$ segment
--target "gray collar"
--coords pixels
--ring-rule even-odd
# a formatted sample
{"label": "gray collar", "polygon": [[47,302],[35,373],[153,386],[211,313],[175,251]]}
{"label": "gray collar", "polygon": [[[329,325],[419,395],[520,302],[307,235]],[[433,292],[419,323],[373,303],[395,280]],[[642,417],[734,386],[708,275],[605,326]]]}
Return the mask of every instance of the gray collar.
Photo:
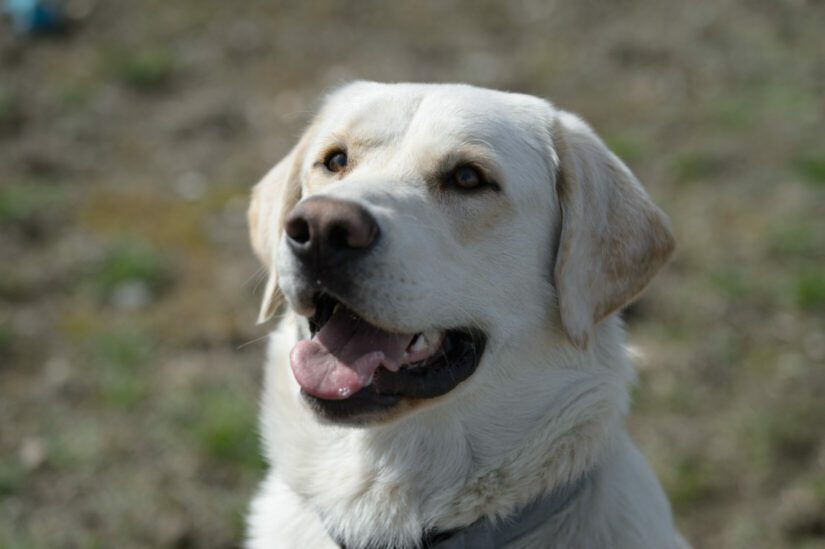
{"label": "gray collar", "polygon": [[[535,530],[551,518],[567,509],[590,481],[592,474],[585,473],[576,480],[557,487],[518,510],[512,515],[500,520],[481,519],[465,527],[443,532],[432,531],[424,533],[418,547],[422,549],[498,549],[517,541]],[[345,545],[339,543],[340,549],[346,549]]]}

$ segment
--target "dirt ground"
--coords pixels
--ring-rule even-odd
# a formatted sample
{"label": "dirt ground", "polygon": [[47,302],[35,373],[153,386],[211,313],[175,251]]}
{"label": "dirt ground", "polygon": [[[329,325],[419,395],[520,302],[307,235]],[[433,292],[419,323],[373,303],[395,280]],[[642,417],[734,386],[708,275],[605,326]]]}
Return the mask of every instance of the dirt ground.
{"label": "dirt ground", "polygon": [[811,0],[547,1],[273,2],[204,0],[72,1],[82,16],[65,35],[50,37],[16,37],[5,22],[0,27],[0,546],[11,548],[238,547],[245,508],[262,473],[255,423],[265,328],[254,326],[262,276],[247,243],[245,212],[249,187],[288,150],[325,91],[350,79],[460,81],[543,96],[589,120],[672,218],[680,249],[673,261],[625,317],[640,376],[629,426],[667,488],[681,529],[696,547],[748,548],[825,547],[825,169],[825,2]]}

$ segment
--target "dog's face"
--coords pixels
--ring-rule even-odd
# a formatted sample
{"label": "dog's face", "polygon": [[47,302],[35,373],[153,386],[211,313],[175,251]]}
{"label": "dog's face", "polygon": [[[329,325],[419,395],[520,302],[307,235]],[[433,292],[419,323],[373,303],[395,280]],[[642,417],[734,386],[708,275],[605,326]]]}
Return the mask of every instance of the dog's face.
{"label": "dog's face", "polygon": [[593,326],[639,293],[669,255],[673,243],[666,222],[628,170],[580,120],[536,98],[463,86],[356,83],[333,94],[292,152],[274,168],[254,190],[250,218],[253,246],[271,273],[261,317],[271,316],[282,293],[291,308],[306,319],[306,339],[296,345],[289,360],[305,401],[326,420],[351,423],[386,421],[456,394],[459,384],[471,390],[473,380],[496,366],[486,359],[514,333],[540,329],[566,333],[571,345],[584,349]]}

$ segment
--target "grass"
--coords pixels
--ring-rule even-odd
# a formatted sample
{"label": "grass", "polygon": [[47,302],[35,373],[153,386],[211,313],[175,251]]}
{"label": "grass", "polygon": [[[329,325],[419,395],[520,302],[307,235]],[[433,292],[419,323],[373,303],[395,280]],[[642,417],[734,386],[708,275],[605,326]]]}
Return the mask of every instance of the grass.
{"label": "grass", "polygon": [[819,470],[815,475],[811,484],[812,489],[815,497],[825,506],[825,472]]}
{"label": "grass", "polygon": [[711,475],[709,475],[708,465],[698,457],[692,456],[686,456],[676,461],[671,477],[665,480],[665,487],[675,509],[687,509],[699,504],[712,495]]}
{"label": "grass", "polygon": [[21,466],[12,458],[4,456],[0,461],[0,499],[13,494],[19,490],[24,480],[25,474]]}
{"label": "grass", "polygon": [[641,137],[630,133],[627,132],[623,133],[613,133],[607,134],[604,138],[605,143],[611,151],[626,163],[631,164],[637,161],[644,156],[646,149],[645,144]]}
{"label": "grass", "polygon": [[6,322],[0,322],[0,356],[1,356],[11,350],[13,339],[13,334],[12,327]]}
{"label": "grass", "polygon": [[153,358],[153,343],[147,335],[134,329],[112,329],[95,334],[88,343],[88,351],[96,367],[97,373],[96,380],[100,398],[106,406],[127,409],[136,405],[149,394],[149,372],[147,367]]}
{"label": "grass", "polygon": [[219,463],[237,466],[250,471],[260,471],[263,467],[263,462],[260,456],[256,426],[257,401],[245,399],[224,390],[213,389],[201,396],[198,412],[189,415],[188,421],[193,437],[206,454]]}
{"label": "grass", "polygon": [[37,181],[4,183],[0,188],[0,223],[19,223],[29,221],[39,216],[45,216],[57,214],[65,205],[67,194],[64,188],[50,183]]}
{"label": "grass", "polygon": [[725,171],[727,160],[715,152],[697,151],[684,152],[676,156],[673,162],[672,169],[676,180],[681,183],[690,183],[703,182],[718,176]]}
{"label": "grass", "polygon": [[165,47],[157,46],[145,46],[132,50],[120,50],[110,56],[109,63],[112,72],[116,79],[133,89],[141,91],[149,91],[167,87],[170,83],[176,67],[176,61],[171,51]]}
{"label": "grass", "polygon": [[796,172],[806,180],[811,183],[818,186],[825,186],[825,153],[816,153],[807,155],[797,159],[794,166]]}
{"label": "grass", "polygon": [[805,467],[808,462],[815,457],[819,436],[819,424],[825,409],[818,401],[818,397],[798,389],[796,398],[791,402],[765,402],[759,410],[754,410],[742,435],[746,438],[745,446],[750,452],[750,458],[761,470],[764,475],[780,478],[787,477],[793,468]]}
{"label": "grass", "polygon": [[22,118],[22,114],[20,108],[20,102],[16,95],[6,88],[0,86],[0,134],[5,130],[14,130],[20,126]]}
{"label": "grass", "polygon": [[722,98],[718,98],[710,104],[706,110],[708,118],[722,129],[733,132],[742,131],[746,131],[754,126],[759,112],[758,107],[758,103],[752,100],[746,100],[740,96],[726,96]]}
{"label": "grass", "polygon": [[113,368],[103,372],[99,380],[100,395],[106,406],[127,409],[131,408],[149,395],[149,387],[144,374],[134,369]]}
{"label": "grass", "polygon": [[150,291],[157,292],[165,288],[172,280],[172,268],[166,258],[156,249],[146,242],[135,238],[120,237],[110,244],[102,260],[94,271],[89,276],[101,295],[108,295],[120,285],[133,282],[144,284]]}
{"label": "grass", "polygon": [[812,226],[807,218],[790,218],[775,222],[769,229],[766,235],[766,240],[769,245],[770,251],[784,258],[814,257],[819,256],[825,258],[825,225]]}
{"label": "grass", "polygon": [[67,111],[77,109],[83,109],[89,104],[96,91],[95,82],[87,79],[79,79],[62,83],[59,88],[59,102],[62,108]]}
{"label": "grass", "polygon": [[803,309],[811,310],[822,309],[825,305],[825,269],[821,268],[812,267],[806,269],[797,276],[795,283],[795,292],[796,304]]}
{"label": "grass", "polygon": [[199,202],[182,202],[176,199],[168,188],[157,190],[142,181],[130,181],[117,188],[98,188],[87,194],[86,199],[79,209],[78,223],[88,230],[109,235],[121,235],[120,240],[139,240],[157,247],[172,248],[182,254],[187,255],[213,251],[205,234],[204,225],[209,216],[221,209],[232,196],[218,186],[211,186]]}
{"label": "grass", "polygon": [[742,298],[750,294],[752,290],[748,282],[749,278],[740,270],[730,266],[722,268],[711,274],[710,280],[713,286],[719,290],[726,296],[733,299],[737,299]]}
{"label": "grass", "polygon": [[132,329],[115,330],[99,334],[93,341],[93,351],[96,361],[103,364],[113,365],[119,367],[135,367],[144,363],[151,357],[151,344],[146,336]]}

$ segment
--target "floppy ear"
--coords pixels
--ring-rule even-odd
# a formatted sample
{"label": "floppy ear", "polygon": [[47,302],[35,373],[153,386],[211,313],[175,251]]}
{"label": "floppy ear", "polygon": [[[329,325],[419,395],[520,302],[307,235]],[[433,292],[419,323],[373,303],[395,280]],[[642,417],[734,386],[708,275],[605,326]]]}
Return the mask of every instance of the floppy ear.
{"label": "floppy ear", "polygon": [[275,255],[284,225],[284,219],[301,198],[300,168],[308,139],[306,134],[286,157],[267,173],[264,177],[252,190],[251,202],[248,211],[248,220],[252,247],[257,256],[268,270],[269,275],[257,323],[263,323],[272,317],[283,299],[278,286],[278,278],[274,263]]}
{"label": "floppy ear", "polygon": [[559,112],[553,128],[553,140],[559,163],[557,187],[561,205],[562,223],[554,273],[563,328],[572,342],[579,348],[586,348],[591,331],[597,323],[635,298],[663,265],[673,250],[674,242],[668,219],[653,203],[638,181],[622,161],[610,151],[587,124],[571,113]]}

